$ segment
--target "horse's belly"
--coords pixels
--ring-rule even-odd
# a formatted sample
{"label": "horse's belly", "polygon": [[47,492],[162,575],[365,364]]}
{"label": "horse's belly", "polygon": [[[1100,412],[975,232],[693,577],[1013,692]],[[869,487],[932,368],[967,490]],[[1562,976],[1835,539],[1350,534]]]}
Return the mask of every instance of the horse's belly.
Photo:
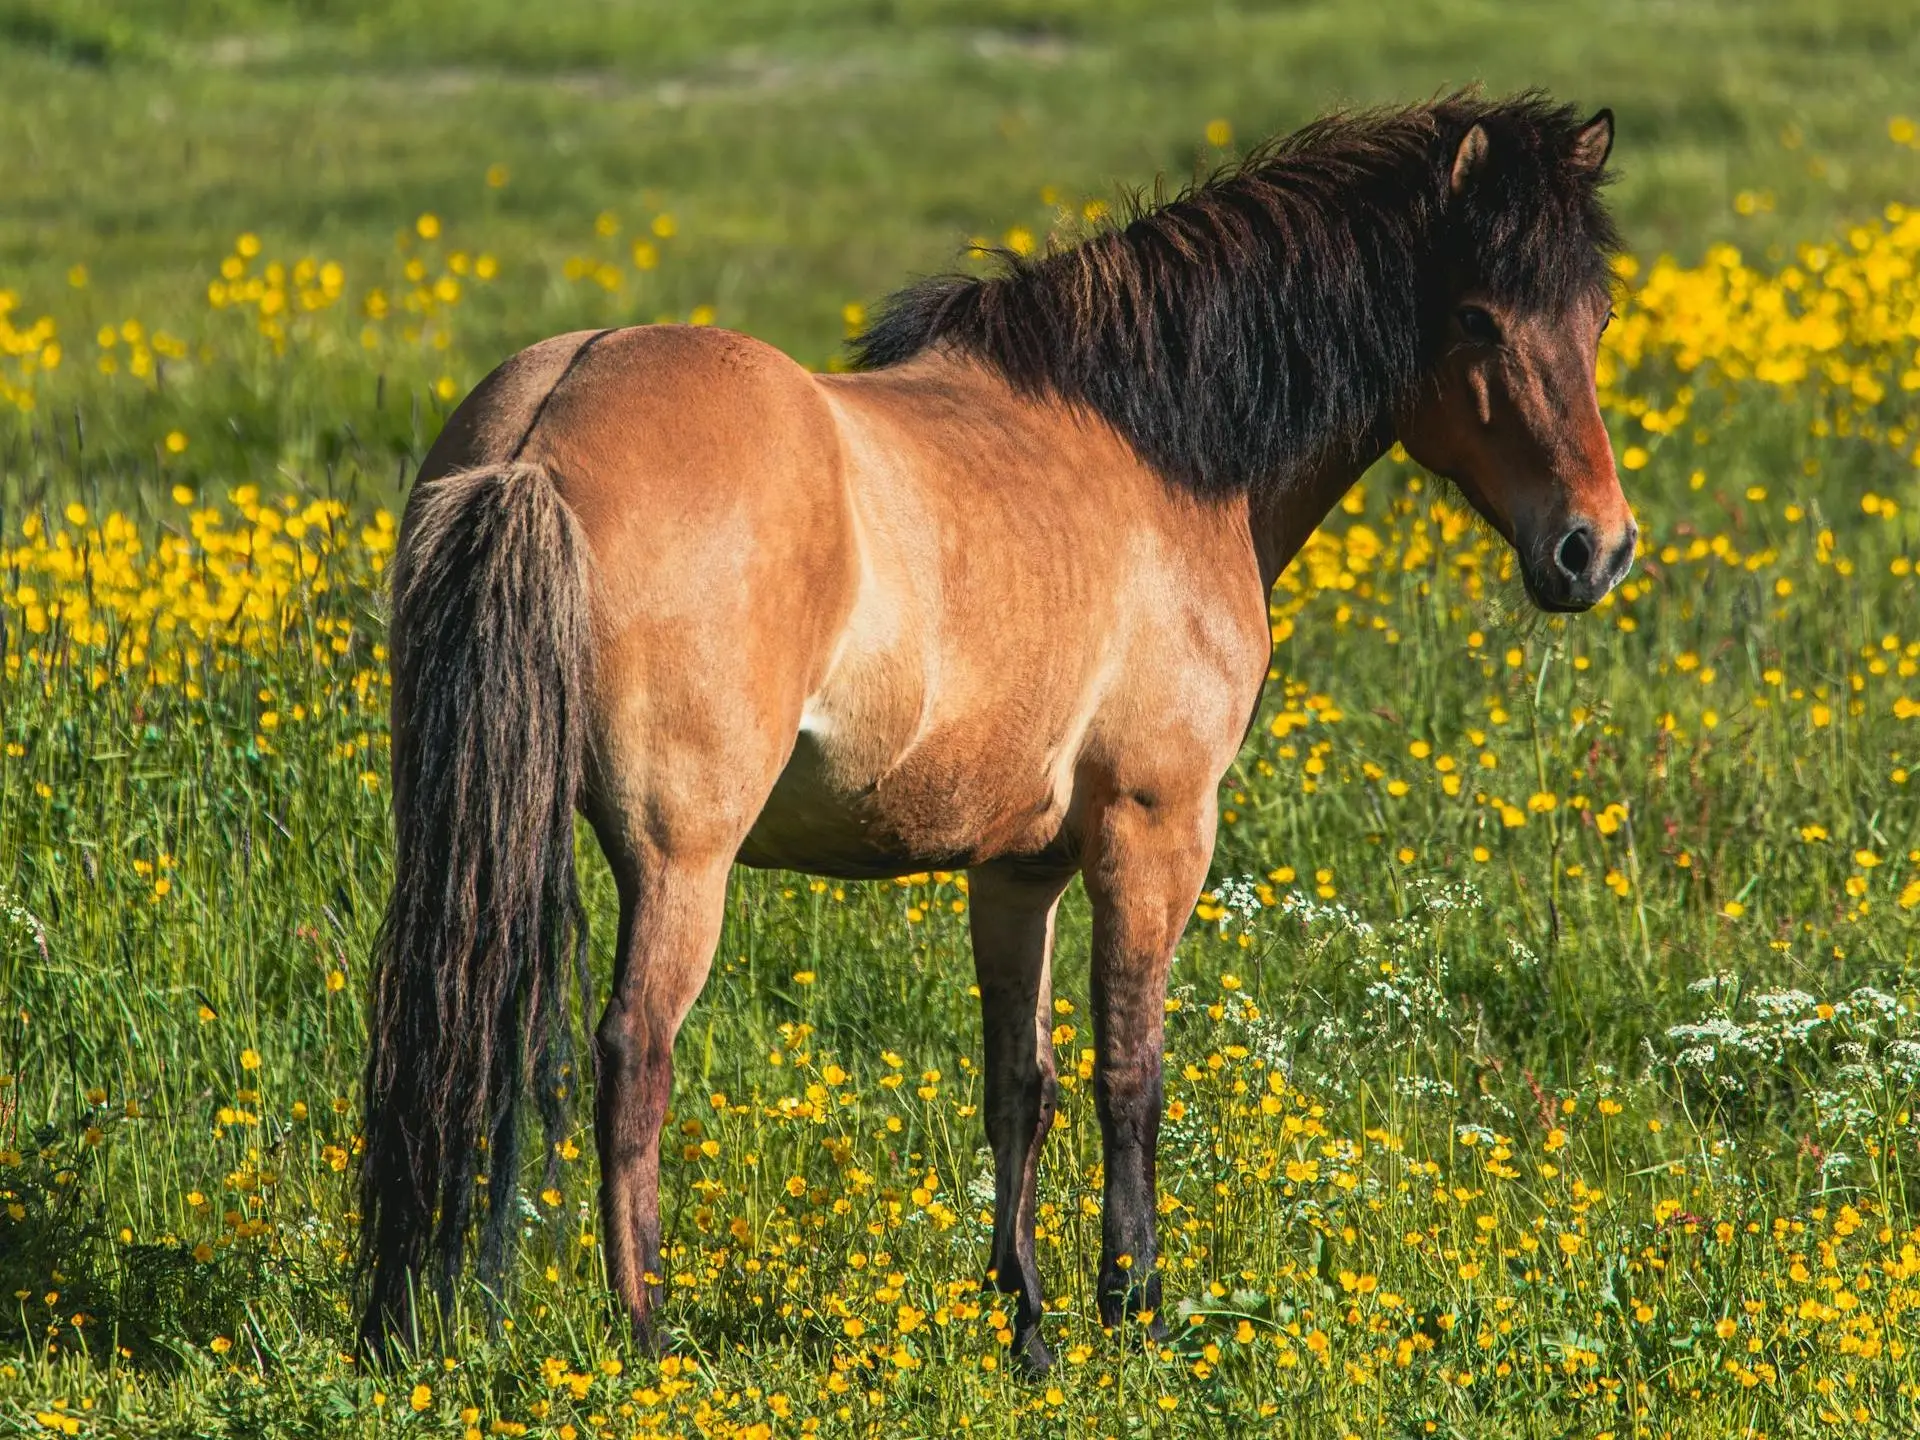
{"label": "horse's belly", "polygon": [[1042,757],[1001,756],[993,761],[963,742],[921,744],[884,769],[846,764],[847,756],[819,735],[803,730],[791,758],[737,856],[747,865],[798,870],[847,878],[883,878],[922,870],[960,868],[1001,855],[1036,853],[1055,841],[1067,813],[1067,788]]}

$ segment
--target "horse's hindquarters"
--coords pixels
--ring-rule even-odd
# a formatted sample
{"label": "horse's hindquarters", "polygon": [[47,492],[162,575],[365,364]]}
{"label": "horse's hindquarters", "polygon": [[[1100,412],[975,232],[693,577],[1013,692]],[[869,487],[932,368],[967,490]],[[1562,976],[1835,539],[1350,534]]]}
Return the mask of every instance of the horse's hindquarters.
{"label": "horse's hindquarters", "polygon": [[[838,436],[810,374],[778,352],[739,335],[684,327],[645,327],[574,338],[562,363],[538,363],[555,342],[517,357],[474,393],[447,429],[469,448],[502,450],[549,473],[588,541],[594,639],[589,694],[591,736],[585,805],[618,870],[683,853],[732,853],[747,833],[788,758],[807,697],[820,684],[855,595],[857,567]],[[527,420],[517,428],[487,413],[510,408]],[[536,397],[526,376],[552,379]]]}

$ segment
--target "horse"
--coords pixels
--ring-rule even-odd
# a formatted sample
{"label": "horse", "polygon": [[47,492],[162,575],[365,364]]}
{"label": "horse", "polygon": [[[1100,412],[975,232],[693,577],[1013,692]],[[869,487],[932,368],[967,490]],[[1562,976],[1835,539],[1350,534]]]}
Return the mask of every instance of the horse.
{"label": "horse", "polygon": [[1316,524],[1394,442],[1456,487],[1513,549],[1528,595],[1550,612],[1592,607],[1631,566],[1637,535],[1596,399],[1595,366],[1619,240],[1601,196],[1615,126],[1534,92],[1498,100],[1463,91],[1421,105],[1326,116],[1155,206],[1142,201],[1079,243],[910,286],[881,309],[843,373],[814,374],[765,343],[714,328],[650,326],[569,333],[505,360],[453,413],[418,471],[391,571],[394,886],[373,965],[360,1189],[362,1341],[371,1351],[418,1336],[420,1290],[450,1299],[480,1209],[482,1279],[499,1282],[513,1226],[523,1092],[548,1088],[570,962],[583,975],[584,917],[573,871],[576,811],[605,851],[620,905],[610,992],[591,1045],[604,1267],[636,1342],[655,1345],[662,1298],[658,1160],[676,1034],[708,977],[734,863],[857,879],[965,868],[984,1034],[983,1117],[995,1172],[989,1282],[1013,1297],[1012,1358],[1031,1374],[1050,1365],[1034,1233],[1038,1159],[1056,1107],[1049,975],[1057,903],[1076,874],[1090,899],[1094,1093],[1105,1156],[1098,1317],[1165,1335],[1156,1247],[1156,1162],[1168,966],[1210,869],[1218,785],[1250,729],[1270,667],[1269,590]]}

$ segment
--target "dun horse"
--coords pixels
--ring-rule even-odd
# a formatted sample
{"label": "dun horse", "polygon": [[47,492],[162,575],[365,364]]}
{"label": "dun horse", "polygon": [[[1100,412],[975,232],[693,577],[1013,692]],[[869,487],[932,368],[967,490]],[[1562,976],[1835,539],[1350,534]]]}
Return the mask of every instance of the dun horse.
{"label": "dun horse", "polygon": [[985,1125],[996,1169],[991,1275],[1016,1298],[1015,1353],[1032,1370],[1049,1364],[1034,1240],[1036,1169],[1055,1106],[1049,968],[1056,904],[1075,874],[1089,893],[1096,1103],[1106,1158],[1098,1310],[1110,1326],[1157,1309],[1155,1151],[1162,1106],[1163,999],[1170,961],[1210,866],[1218,784],[1248,730],[1269,665],[1268,590],[1317,523],[1394,440],[1457,487],[1514,548],[1529,594],[1551,611],[1591,607],[1628,569],[1637,539],[1594,394],[1615,233],[1600,199],[1613,125],[1530,95],[1498,102],[1463,94],[1424,106],[1323,119],[1168,203],[1070,248],[981,277],[932,279],[897,295],[857,348],[857,374],[815,375],[755,340],[708,328],[642,327],[560,336],[510,358],[459,406],[427,459],[407,509],[393,580],[395,886],[376,963],[361,1182],[367,1344],[414,1335],[416,1286],[450,1293],[477,1209],[485,1208],[481,1270],[497,1282],[512,1226],[518,1100],[542,1066],[581,926],[571,850],[576,808],[604,847],[620,896],[618,955],[593,1057],[605,1265],[638,1339],[650,1339],[660,1299],[659,1147],[676,1033],[707,978],[734,862],[852,878],[966,867],[985,1036]]}

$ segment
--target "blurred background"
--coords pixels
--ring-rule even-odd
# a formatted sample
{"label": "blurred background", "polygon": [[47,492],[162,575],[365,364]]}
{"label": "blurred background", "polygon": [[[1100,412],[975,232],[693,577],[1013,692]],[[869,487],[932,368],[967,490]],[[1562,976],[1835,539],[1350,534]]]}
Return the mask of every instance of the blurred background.
{"label": "blurred background", "polygon": [[[1326,0],[1185,4],[1124,0],[213,0],[0,0],[0,284],[50,308],[78,264],[94,287],[92,325],[178,309],[201,291],[234,236],[250,231],[272,252],[337,259],[354,283],[423,211],[509,268],[511,302],[466,319],[459,349],[487,361],[560,325],[686,315],[700,305],[818,365],[835,350],[847,301],[871,301],[912,274],[949,267],[970,237],[1046,232],[1052,207],[1191,173],[1331,106],[1414,100],[1472,81],[1498,91],[1533,85],[1619,116],[1617,202],[1633,247],[1694,257],[1715,239],[1760,249],[1911,194],[1920,152],[1887,142],[1888,115],[1915,109],[1920,33],[1907,0],[1558,0],[1551,4],[1445,0],[1373,6]],[[677,231],[650,283],[571,294],[565,264],[593,247],[601,215],[624,226],[617,250],[661,212]]]}

